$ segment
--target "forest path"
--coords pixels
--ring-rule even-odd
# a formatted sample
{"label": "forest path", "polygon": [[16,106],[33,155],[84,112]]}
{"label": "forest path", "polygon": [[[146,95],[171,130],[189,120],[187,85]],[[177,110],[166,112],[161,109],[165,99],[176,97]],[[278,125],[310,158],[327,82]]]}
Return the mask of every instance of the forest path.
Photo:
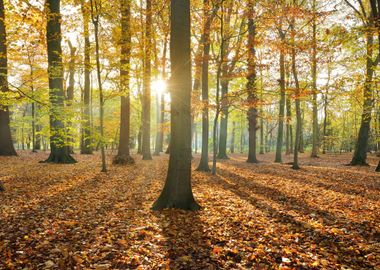
{"label": "forest path", "polygon": [[[291,170],[289,165],[271,163],[273,155],[258,156],[263,162],[259,164],[247,164],[243,155],[232,155],[231,159],[218,162],[218,176],[212,176],[208,173],[193,172],[194,195],[203,208],[198,212],[168,211],[154,212],[149,209],[158,196],[165,179],[167,166],[167,155],[156,156],[153,161],[141,161],[141,157],[136,157],[137,164],[128,167],[110,166],[108,174],[100,173],[99,156],[75,156],[80,163],[71,165],[38,164],[38,160],[44,160],[45,153],[34,154],[22,152],[19,157],[0,157],[1,168],[0,179],[8,190],[0,195],[0,269],[154,269],[273,269],[286,268],[309,269],[379,269],[380,265],[380,210],[380,177],[370,168],[355,168],[343,166],[349,155],[326,155],[319,159],[310,159],[306,155],[301,156],[302,169],[298,171]],[[193,161],[194,169],[200,158],[196,154]],[[371,156],[370,161],[375,165],[376,159]]]}

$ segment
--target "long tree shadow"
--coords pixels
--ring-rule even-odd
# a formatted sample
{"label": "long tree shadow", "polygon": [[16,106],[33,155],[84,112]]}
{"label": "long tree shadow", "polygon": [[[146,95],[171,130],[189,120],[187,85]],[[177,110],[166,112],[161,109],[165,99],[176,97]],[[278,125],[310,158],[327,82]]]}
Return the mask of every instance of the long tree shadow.
{"label": "long tree shadow", "polygon": [[[112,181],[109,176],[100,173],[94,177],[89,177],[76,184],[57,193],[43,197],[38,203],[31,208],[27,207],[13,215],[7,218],[0,219],[0,240],[7,243],[4,254],[9,252],[11,260],[20,262],[25,261],[25,267],[32,266],[41,259],[41,254],[49,254],[52,248],[50,244],[40,245],[40,241],[47,239],[57,247],[62,247],[72,253],[88,250],[90,246],[101,238],[109,234],[109,227],[116,226],[125,227],[130,220],[120,219],[116,216],[126,211],[135,211],[142,208],[142,200],[137,200],[150,184],[151,178],[143,177],[135,180],[141,170],[134,168],[128,176],[128,186],[125,178],[115,174]],[[70,257],[65,257],[61,264],[64,269],[73,269],[77,263]],[[113,233],[114,238],[120,238],[124,235],[117,235],[117,229]],[[59,260],[64,256],[58,254],[55,260]],[[0,268],[5,261],[0,260]],[[123,205],[119,209],[117,205]],[[124,173],[120,169],[119,173]]]}
{"label": "long tree shadow", "polygon": [[372,240],[380,240],[378,239],[380,232],[376,232],[376,224],[371,224],[367,221],[357,222],[347,219],[341,215],[337,216],[329,212],[312,206],[302,199],[286,194],[275,188],[265,186],[256,182],[252,179],[249,179],[227,170],[220,169],[219,171],[221,175],[228,176],[228,178],[235,182],[240,186],[249,188],[249,191],[267,198],[284,206],[288,210],[293,210],[307,216],[311,214],[315,216],[315,218],[322,218],[325,225],[334,226],[338,226],[345,227],[348,223],[353,229],[344,228],[352,233],[356,233],[360,235],[365,239]]}
{"label": "long tree shadow", "polygon": [[205,226],[199,215],[200,215],[199,211],[195,212],[187,212],[179,210],[169,209],[153,213],[158,219],[163,234],[166,239],[165,246],[168,256],[167,266],[171,269],[219,269],[218,261],[213,259],[211,255],[212,249],[212,244],[213,240],[205,232]]}
{"label": "long tree shadow", "polygon": [[[232,192],[242,199],[248,202],[257,209],[276,222],[279,222],[287,226],[288,230],[299,233],[301,243],[313,243],[320,246],[329,252],[333,253],[336,257],[338,262],[354,269],[372,269],[373,265],[362,258],[370,252],[348,235],[336,234],[325,231],[318,230],[307,223],[296,219],[285,211],[279,211],[264,201],[259,199],[242,189],[248,187],[250,192],[267,197],[270,199],[280,203],[287,202],[294,205],[289,208],[303,213],[315,211],[319,209],[311,209],[307,211],[308,207],[304,206],[302,202],[294,198],[289,198],[279,191],[274,190],[255,183],[256,184],[249,185],[238,176],[222,170],[218,170],[222,174],[229,174],[232,178],[237,177],[237,184],[230,183],[219,176],[214,177],[212,181],[221,186],[226,190]],[[324,213],[319,210],[319,213],[325,221],[331,224],[330,218],[332,218],[329,213]],[[370,231],[366,230],[365,234],[376,238]],[[268,191],[270,193],[275,192],[274,195],[268,195]],[[329,219],[325,219],[324,215],[328,215]]]}
{"label": "long tree shadow", "polygon": [[[364,192],[370,189],[374,191],[380,191],[380,182],[356,181],[356,184],[352,183],[352,179],[349,180],[342,178],[342,171],[336,168],[322,167],[314,168],[316,167],[307,167],[307,171],[299,171],[299,175],[293,175],[290,179],[289,174],[289,168],[281,168],[281,170],[276,170],[274,175],[287,179],[296,181],[305,184],[305,183],[344,194],[353,195],[363,195],[368,198],[376,201],[380,200],[377,196]],[[260,174],[269,174],[273,175],[274,170],[271,168],[260,167],[260,170],[255,170],[255,173]],[[368,174],[363,175],[363,173],[352,171],[348,171],[349,174],[357,175],[361,178],[368,178]],[[247,164],[245,169],[252,169],[252,164]],[[223,166],[231,166],[233,164],[224,163]],[[235,163],[233,165],[234,166],[238,165],[241,169],[241,164]],[[275,165],[278,166],[283,167],[283,165],[277,164]],[[322,177],[324,182],[320,182]],[[309,179],[313,177],[313,181]]]}

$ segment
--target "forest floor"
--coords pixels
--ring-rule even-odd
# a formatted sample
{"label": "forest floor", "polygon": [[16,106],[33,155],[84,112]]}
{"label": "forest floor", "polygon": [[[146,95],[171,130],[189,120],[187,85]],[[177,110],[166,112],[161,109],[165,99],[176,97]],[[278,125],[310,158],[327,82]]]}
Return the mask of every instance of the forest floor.
{"label": "forest floor", "polygon": [[[202,211],[194,212],[171,210],[156,212],[149,210],[159,194],[165,179],[168,159],[166,154],[156,158],[152,161],[141,161],[141,157],[136,157],[136,164],[128,167],[110,166],[108,173],[100,173],[99,156],[75,156],[79,163],[71,165],[41,164],[37,162],[47,157],[47,153],[34,154],[24,151],[17,157],[0,157],[0,178],[7,190],[0,194],[0,269],[225,269],[380,269],[380,174],[374,172],[377,157],[370,156],[371,167],[347,167],[351,154],[324,155],[317,159],[308,158],[306,153],[300,157],[302,170],[293,171],[288,164],[272,164],[273,154],[260,155],[261,164],[247,164],[243,155],[232,155],[230,159],[218,162],[218,173],[215,177],[208,173],[193,172],[193,184],[195,197],[202,207]],[[195,169],[200,157],[196,155],[193,162]],[[290,156],[284,162],[291,162]]]}

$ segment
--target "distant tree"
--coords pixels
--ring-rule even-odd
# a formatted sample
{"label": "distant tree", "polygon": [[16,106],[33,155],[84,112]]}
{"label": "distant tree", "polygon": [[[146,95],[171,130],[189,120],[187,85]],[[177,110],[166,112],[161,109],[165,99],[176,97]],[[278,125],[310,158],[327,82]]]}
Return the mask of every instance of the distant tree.
{"label": "distant tree", "polygon": [[[301,131],[302,118],[301,114],[300,87],[297,68],[296,63],[296,55],[295,34],[296,36],[295,27],[295,18],[292,16],[290,25],[291,35],[291,58],[292,72],[295,85],[295,98],[296,120],[296,132],[293,157],[293,162],[292,169],[299,169],[298,153],[300,149]],[[296,6],[296,0],[293,0],[293,5]]]}
{"label": "distant tree", "polygon": [[96,63],[97,79],[99,91],[99,105],[100,135],[100,139],[99,143],[101,152],[101,156],[102,166],[101,172],[107,172],[106,161],[104,141],[104,98],[101,75],[100,58],[99,30],[99,26],[100,12],[101,4],[99,0],[90,0],[91,8],[91,16],[92,22],[94,26],[95,42],[95,53]]}
{"label": "distant tree", "polygon": [[[66,90],[66,98],[67,102],[66,103],[67,107],[71,107],[73,105],[74,99],[75,74],[75,69],[76,63],[75,59],[76,53],[77,48],[73,46],[70,40],[69,39],[68,44],[70,51],[69,72],[69,81],[68,86]],[[73,126],[72,120],[69,120],[67,124],[68,142],[69,150],[70,154],[74,153],[73,144],[74,146],[74,138],[72,132],[73,129],[72,124]]]}
{"label": "distant tree", "polygon": [[210,37],[211,24],[215,17],[216,16],[219,5],[216,5],[211,13],[209,0],[204,0],[203,4],[204,6],[204,17],[205,22],[203,27],[203,35],[200,41],[204,43],[203,44],[202,69],[201,67],[202,95],[201,93],[203,106],[202,107],[202,143],[201,158],[197,170],[206,172],[210,171],[208,162],[209,156],[208,158],[209,153],[208,149],[209,143],[209,82],[209,69],[210,47],[211,44]]}
{"label": "distant tree", "polygon": [[133,159],[130,155],[130,93],[130,89],[129,85],[130,81],[130,65],[131,43],[131,27],[130,23],[131,11],[130,12],[131,4],[131,0],[121,0],[121,48],[120,71],[121,104],[120,121],[120,132],[118,149],[118,153],[112,162],[115,164],[129,164],[134,163]]}
{"label": "distant tree", "polygon": [[146,10],[145,33],[145,38],[144,42],[145,46],[144,59],[144,71],[142,105],[142,150],[143,160],[151,160],[152,158],[150,146],[150,127],[151,87],[151,63],[152,41],[152,1],[147,0],[146,3]]}
{"label": "distant tree", "polygon": [[311,61],[312,67],[311,65],[312,81],[312,138],[312,146],[311,157],[318,157],[319,141],[319,130],[318,119],[317,88],[317,19],[316,0],[312,0],[312,50]]}
{"label": "distant tree", "polygon": [[170,57],[171,65],[171,78],[169,86],[171,95],[171,130],[170,153],[168,172],[165,184],[161,194],[153,206],[154,211],[166,208],[175,208],[187,210],[196,210],[200,209],[193,196],[191,185],[191,92],[192,88],[191,69],[191,54],[190,43],[191,38],[190,25],[190,0],[171,0],[171,13],[170,17],[171,21]]}
{"label": "distant tree", "polygon": [[[3,0],[0,0],[0,93],[5,93],[9,91],[8,86],[8,81],[7,74],[8,76],[7,49],[6,30],[5,23],[5,19],[4,4]],[[0,104],[0,156],[8,156],[17,155],[13,145],[11,134],[10,125],[10,117],[9,110],[7,105]]]}
{"label": "distant tree", "polygon": [[285,47],[284,49],[285,44],[286,32],[282,28],[283,23],[281,18],[280,25],[276,28],[278,28],[278,33],[281,43],[279,50],[280,50],[280,56],[279,60],[280,68],[280,78],[279,82],[280,86],[280,95],[279,108],[278,125],[278,129],[277,142],[276,147],[275,162],[282,162],[282,158],[283,136],[284,125],[285,105],[286,96],[285,81]]}
{"label": "distant tree", "polygon": [[248,81],[246,86],[248,94],[247,102],[249,107],[247,115],[248,121],[249,138],[249,142],[248,157],[247,162],[252,163],[259,163],[256,156],[257,130],[257,100],[256,71],[255,39],[256,37],[256,27],[254,19],[255,10],[254,9],[254,2],[251,0],[248,3],[248,72],[247,79]]}
{"label": "distant tree", "polygon": [[91,87],[90,82],[91,64],[90,53],[91,48],[90,45],[89,22],[90,16],[88,4],[83,0],[81,2],[81,8],[83,20],[83,27],[84,49],[84,78],[83,101],[84,105],[83,118],[81,138],[81,154],[92,154],[93,151],[91,133],[91,128],[90,105],[90,91]]}
{"label": "distant tree", "polygon": [[76,163],[75,159],[69,154],[69,148],[66,143],[64,120],[63,121],[64,115],[63,111],[64,109],[64,101],[65,97],[63,87],[63,72],[62,57],[61,38],[62,40],[61,28],[60,0],[46,0],[47,20],[46,32],[47,46],[48,64],[49,86],[49,97],[51,106],[50,109],[50,144],[51,152],[49,158],[43,162],[60,163]]}

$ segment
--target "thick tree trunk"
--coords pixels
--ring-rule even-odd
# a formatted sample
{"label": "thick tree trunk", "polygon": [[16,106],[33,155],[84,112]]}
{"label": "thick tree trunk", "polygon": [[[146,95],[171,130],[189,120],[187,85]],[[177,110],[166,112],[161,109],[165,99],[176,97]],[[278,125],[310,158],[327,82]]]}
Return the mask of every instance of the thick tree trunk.
{"label": "thick tree trunk", "polygon": [[51,106],[50,111],[50,144],[51,152],[49,158],[43,162],[60,163],[76,163],[75,159],[70,155],[68,146],[64,143],[66,140],[65,136],[62,134],[65,130],[63,119],[62,121],[64,106],[63,75],[61,38],[61,30],[60,1],[46,0],[47,10],[47,32],[46,36],[47,42],[48,66],[49,84],[49,97]]}
{"label": "thick tree trunk", "polygon": [[166,208],[177,208],[187,210],[196,210],[200,209],[193,196],[191,185],[191,87],[191,62],[190,57],[191,53],[190,44],[190,0],[185,0],[181,1],[171,0],[171,37],[170,48],[171,70],[172,77],[170,85],[171,95],[172,100],[171,105],[171,134],[169,166],[165,185],[161,194],[153,206],[154,211]]}
{"label": "thick tree trunk", "polygon": [[[278,132],[276,148],[275,162],[280,163],[282,162],[282,151],[283,143],[284,123],[285,101],[286,92],[285,89],[285,58],[284,51],[281,47],[280,52],[280,96],[279,111],[278,128]],[[281,36],[281,39],[284,43],[284,38],[285,37]]]}
{"label": "thick tree trunk", "polygon": [[[7,47],[6,34],[5,21],[4,4],[3,0],[0,0],[0,92],[8,92],[8,80],[7,76],[8,72],[7,61]],[[15,151],[11,135],[10,124],[10,115],[9,110],[7,106],[0,105],[0,156],[8,156],[17,155],[16,151]]]}
{"label": "thick tree trunk", "polygon": [[83,19],[84,35],[84,81],[83,98],[84,106],[81,139],[81,154],[92,154],[93,152],[91,133],[90,98],[90,78],[91,68],[90,53],[91,47],[90,49],[89,28],[89,12],[87,4],[83,0],[81,6]]}
{"label": "thick tree trunk", "polygon": [[248,23],[248,70],[247,82],[248,81],[246,86],[248,95],[247,101],[249,107],[247,115],[248,123],[249,138],[248,140],[249,144],[248,149],[248,156],[247,163],[258,163],[256,155],[256,146],[257,124],[257,96],[256,79],[255,46],[256,28],[253,16],[254,16],[254,5],[253,1],[249,1],[248,6],[248,14],[249,18]]}
{"label": "thick tree trunk", "polygon": [[152,5],[151,1],[146,1],[146,11],[145,34],[145,58],[144,65],[143,96],[142,119],[142,150],[143,160],[152,160],[150,145],[150,120],[151,98],[151,62],[152,40]]}
{"label": "thick tree trunk", "polygon": [[373,50],[373,34],[371,31],[367,31],[367,54],[366,75],[366,79],[363,92],[363,97],[364,99],[362,116],[361,123],[357,140],[354,154],[350,165],[354,166],[359,165],[368,165],[366,160],[367,158],[368,143],[370,127],[371,118],[371,114],[373,106],[373,92],[372,88],[374,67],[372,58]]}
{"label": "thick tree trunk", "polygon": [[118,151],[117,155],[113,158],[113,163],[122,165],[127,164],[133,164],[134,161],[130,154],[130,89],[129,85],[130,81],[130,66],[131,44],[131,35],[130,26],[131,10],[130,12],[131,4],[131,0],[121,0],[120,10],[121,12],[121,47],[120,70],[120,78],[121,100],[120,125],[120,133],[119,140]]}

